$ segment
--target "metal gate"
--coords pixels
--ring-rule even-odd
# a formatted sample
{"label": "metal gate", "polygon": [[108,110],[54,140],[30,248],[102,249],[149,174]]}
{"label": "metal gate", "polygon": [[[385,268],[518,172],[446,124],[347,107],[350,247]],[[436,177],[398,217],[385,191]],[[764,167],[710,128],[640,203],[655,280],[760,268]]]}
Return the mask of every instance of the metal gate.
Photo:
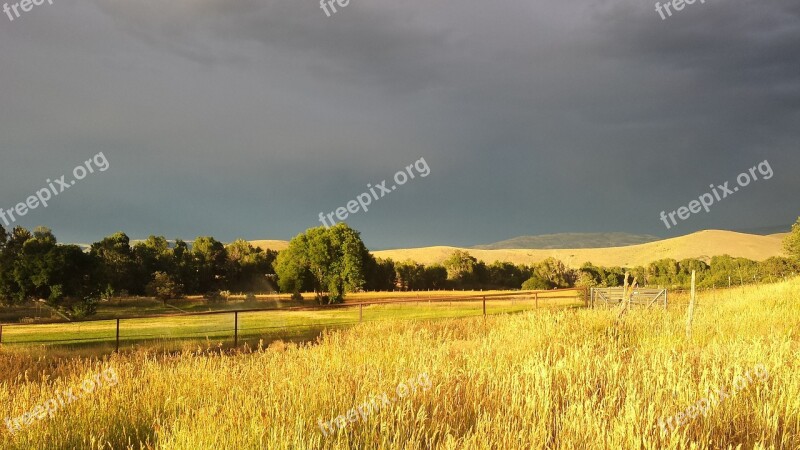
{"label": "metal gate", "polygon": [[615,306],[627,301],[629,296],[631,306],[637,306],[650,307],[654,305],[662,305],[666,310],[668,301],[668,293],[667,289],[628,288],[627,297],[623,287],[616,287],[614,288],[591,288],[591,292],[590,297],[591,307],[600,306]]}

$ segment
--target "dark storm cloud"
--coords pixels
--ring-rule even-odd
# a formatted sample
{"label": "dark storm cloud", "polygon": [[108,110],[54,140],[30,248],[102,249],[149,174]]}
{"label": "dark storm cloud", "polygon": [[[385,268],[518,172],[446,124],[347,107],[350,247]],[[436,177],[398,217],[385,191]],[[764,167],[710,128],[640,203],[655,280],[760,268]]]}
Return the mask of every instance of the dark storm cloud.
{"label": "dark storm cloud", "polygon": [[793,1],[706,1],[662,21],[649,3],[630,0],[606,2],[420,2],[356,1],[327,18],[317,2],[196,0],[116,2],[97,1],[54,4],[17,22],[0,25],[0,58],[4,62],[0,117],[4,163],[0,170],[1,207],[11,207],[44,177],[67,170],[100,150],[107,154],[113,168],[23,224],[48,223],[65,239],[90,241],[121,228],[138,237],[153,233],[190,238],[204,232],[221,238],[285,238],[316,224],[317,212],[331,210],[422,156],[429,162],[432,176],[412,182],[351,222],[376,247],[430,244],[475,244],[525,234],[565,231],[624,231],[666,234],[657,213],[673,209],[767,158],[774,164],[775,177],[673,230],[680,234],[702,228],[739,228],[787,223],[800,212],[797,190],[800,90],[800,7]]}

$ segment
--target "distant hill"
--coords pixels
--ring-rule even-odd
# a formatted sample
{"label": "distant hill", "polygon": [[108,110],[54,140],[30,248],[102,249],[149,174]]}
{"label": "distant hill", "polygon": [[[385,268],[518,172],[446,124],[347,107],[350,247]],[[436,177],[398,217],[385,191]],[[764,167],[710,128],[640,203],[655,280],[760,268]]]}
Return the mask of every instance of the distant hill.
{"label": "distant hill", "polygon": [[563,233],[528,236],[522,236],[490,244],[473,246],[477,249],[573,249],[619,247],[641,244],[657,241],[662,238],[651,235],[641,235],[617,232],[610,233]]}
{"label": "distant hill", "polygon": [[281,251],[288,248],[289,241],[279,240],[256,240],[254,241],[249,241],[249,243],[255,247],[260,248],[263,250],[267,250],[268,249],[276,251]]}
{"label": "distant hill", "polygon": [[[475,249],[459,249],[465,250],[475,257],[488,263],[496,261],[506,261],[517,264],[530,264],[539,262],[549,257],[555,257],[571,267],[578,267],[587,261],[601,266],[643,266],[660,259],[671,258],[678,260],[689,258],[696,258],[708,261],[711,257],[726,254],[758,261],[774,256],[783,256],[782,242],[786,234],[777,234],[766,236],[746,234],[729,231],[707,230],[679,237],[641,244],[621,247],[570,249],[503,249],[497,250]],[[378,258],[391,258],[396,261],[412,260],[426,265],[442,262],[459,247],[434,247],[388,250],[372,252]]]}
{"label": "distant hill", "polygon": [[[519,264],[530,264],[539,262],[549,257],[555,257],[571,267],[578,267],[587,262],[605,266],[630,266],[646,265],[655,260],[666,258],[682,259],[696,258],[708,261],[714,256],[726,254],[758,261],[774,256],[783,256],[783,240],[789,233],[779,233],[767,235],[748,234],[730,231],[706,230],[675,238],[632,244],[635,239],[659,239],[652,236],[621,233],[567,233],[517,238],[473,248],[462,248],[442,246],[371,251],[378,258],[390,258],[396,261],[412,260],[427,265],[442,262],[456,250],[464,250],[487,263],[503,261]],[[254,240],[249,243],[258,248],[280,251],[288,248],[288,240]],[[508,242],[519,242],[523,245],[547,245],[547,248],[484,248],[489,247],[509,245]],[[589,246],[599,245],[603,241],[617,244],[594,248]],[[571,243],[576,248],[551,248]],[[78,244],[87,249],[88,244]]]}

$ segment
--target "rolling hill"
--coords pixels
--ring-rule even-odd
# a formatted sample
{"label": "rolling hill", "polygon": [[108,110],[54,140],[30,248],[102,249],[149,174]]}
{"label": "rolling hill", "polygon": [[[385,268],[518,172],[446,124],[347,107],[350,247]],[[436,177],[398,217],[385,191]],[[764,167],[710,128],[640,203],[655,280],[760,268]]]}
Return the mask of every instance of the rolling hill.
{"label": "rolling hill", "polygon": [[639,235],[627,233],[615,232],[611,233],[562,233],[531,236],[522,236],[490,244],[478,245],[472,248],[489,250],[498,249],[533,249],[596,248],[619,247],[647,243],[657,241],[659,237],[651,235]]}
{"label": "rolling hill", "polygon": [[[708,260],[713,256],[727,254],[759,261],[775,256],[783,255],[782,243],[785,233],[764,236],[717,230],[706,230],[679,237],[642,244],[621,247],[570,249],[504,249],[500,250],[464,249],[475,257],[488,263],[496,261],[506,261],[517,264],[529,264],[538,262],[550,257],[555,257],[571,267],[578,267],[587,261],[604,266],[630,266],[645,265],[653,261],[665,258],[673,258],[679,260],[686,258],[696,258]],[[388,250],[373,252],[376,257],[393,259],[399,261],[410,259],[426,265],[443,262],[453,251],[460,249],[455,247],[438,246],[434,247]]]}
{"label": "rolling hill", "polygon": [[249,241],[249,243],[255,247],[260,248],[264,250],[270,249],[276,251],[281,251],[287,248],[289,243],[288,241],[280,240],[256,240],[254,241]]}

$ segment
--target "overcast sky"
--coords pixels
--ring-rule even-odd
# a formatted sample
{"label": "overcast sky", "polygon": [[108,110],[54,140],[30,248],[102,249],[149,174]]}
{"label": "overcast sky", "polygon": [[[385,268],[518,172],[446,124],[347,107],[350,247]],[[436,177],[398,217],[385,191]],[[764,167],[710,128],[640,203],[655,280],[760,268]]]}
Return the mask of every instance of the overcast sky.
{"label": "overcast sky", "polygon": [[[355,0],[328,18],[317,1],[227,0],[53,0],[13,20],[0,15],[0,207],[9,210],[47,184],[102,151],[110,170],[94,173],[15,223],[27,227],[50,226],[62,242],[92,242],[121,229],[135,239],[155,234],[188,239],[209,234],[221,239],[287,239],[318,224],[318,212],[330,212],[422,157],[432,173],[416,178],[347,220],[371,248],[484,244],[520,235],[565,232],[622,231],[672,237],[701,229],[737,229],[788,224],[800,215],[800,3],[796,0],[712,0],[688,6],[663,21],[649,0],[491,2],[468,0],[409,1]],[[667,231],[658,214],[681,206],[767,159],[775,172],[771,180],[760,180]]]}

